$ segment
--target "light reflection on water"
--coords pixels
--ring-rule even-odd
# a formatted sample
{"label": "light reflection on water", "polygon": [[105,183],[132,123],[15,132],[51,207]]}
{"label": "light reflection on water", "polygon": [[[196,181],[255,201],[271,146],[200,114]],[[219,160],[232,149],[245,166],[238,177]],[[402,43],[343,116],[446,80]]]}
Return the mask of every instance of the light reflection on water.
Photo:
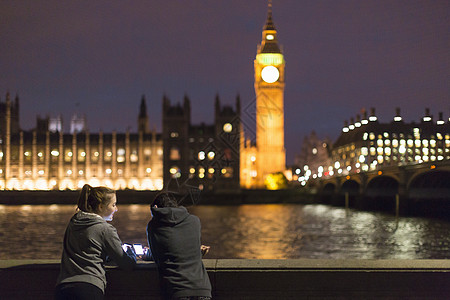
{"label": "light reflection on water", "polygon": [[[358,259],[450,259],[450,221],[419,218],[401,218],[397,220],[394,216],[371,212],[362,212],[320,205],[273,204],[263,205],[217,206],[195,206],[187,209],[200,218],[202,223],[202,243],[212,246],[207,258],[244,258],[277,259],[297,258]],[[64,232],[69,219],[75,212],[75,207],[66,205],[10,206],[0,205],[0,259],[18,259],[35,258],[48,259],[60,257]],[[150,218],[149,207],[145,205],[119,205],[119,210],[116,214],[112,223],[117,229],[122,240],[131,243],[146,243],[145,227]]]}

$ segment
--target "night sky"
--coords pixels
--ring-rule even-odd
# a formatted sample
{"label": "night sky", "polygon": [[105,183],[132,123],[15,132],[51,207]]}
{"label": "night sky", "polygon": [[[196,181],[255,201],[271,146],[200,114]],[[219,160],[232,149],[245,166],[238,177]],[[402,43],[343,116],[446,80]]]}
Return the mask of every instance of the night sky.
{"label": "night sky", "polygon": [[[161,131],[162,98],[165,93],[172,102],[180,102],[186,93],[192,101],[192,119],[194,124],[213,122],[214,100],[217,93],[223,103],[234,105],[236,96],[240,94],[242,106],[251,105],[255,98],[253,84],[253,63],[267,14],[267,1],[205,1],[15,1],[1,0],[0,5],[0,98],[3,102],[8,89],[13,97],[18,93],[21,101],[21,126],[26,130],[36,127],[36,115],[53,117],[62,114],[66,132],[73,113],[86,114],[90,132],[136,131],[140,99],[145,93],[151,126]],[[428,106],[436,119],[440,110],[448,119],[450,111],[450,0],[326,0],[280,0],[273,3],[273,18],[286,60],[285,120],[287,162],[292,163],[304,137],[314,130],[322,137],[337,138],[344,122],[366,108],[375,107],[379,121],[388,122],[395,116],[395,107],[400,107],[405,121],[419,121]]]}

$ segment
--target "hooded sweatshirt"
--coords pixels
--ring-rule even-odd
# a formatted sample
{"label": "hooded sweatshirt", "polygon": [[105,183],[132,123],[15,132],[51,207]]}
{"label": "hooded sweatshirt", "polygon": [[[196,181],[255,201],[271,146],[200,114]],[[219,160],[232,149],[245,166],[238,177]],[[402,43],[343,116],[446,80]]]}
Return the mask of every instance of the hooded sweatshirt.
{"label": "hooded sweatshirt", "polygon": [[152,256],[158,266],[162,287],[162,291],[168,299],[175,297],[204,296],[211,297],[211,286],[208,275],[202,261],[201,246],[201,227],[199,218],[193,215],[189,214],[185,207],[177,207],[151,208],[153,217],[149,223],[147,229],[147,234]]}
{"label": "hooded sweatshirt", "polygon": [[136,262],[135,256],[124,252],[122,248],[122,243],[115,228],[100,216],[96,214],[79,211],[71,219],[65,233],[60,273],[56,284],[75,282],[83,282],[92,284],[98,287],[104,292],[106,285],[106,274],[104,266],[107,256],[111,258],[120,267],[126,269],[132,269]]}

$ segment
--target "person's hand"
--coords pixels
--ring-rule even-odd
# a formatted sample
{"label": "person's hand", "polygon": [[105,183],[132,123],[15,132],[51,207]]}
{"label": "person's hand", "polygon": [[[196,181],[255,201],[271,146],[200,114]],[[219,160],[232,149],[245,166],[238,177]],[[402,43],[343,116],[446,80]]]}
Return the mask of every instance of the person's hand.
{"label": "person's hand", "polygon": [[210,246],[203,245],[202,244],[200,248],[201,250],[202,256],[206,255],[209,251],[210,250]]}
{"label": "person's hand", "polygon": [[150,249],[149,248],[144,246],[143,251],[144,249],[144,253],[141,257],[141,259],[145,261],[149,261],[152,260],[151,255]]}
{"label": "person's hand", "polygon": [[129,256],[136,257],[136,254],[133,247],[129,246],[127,246],[127,248],[126,252]]}

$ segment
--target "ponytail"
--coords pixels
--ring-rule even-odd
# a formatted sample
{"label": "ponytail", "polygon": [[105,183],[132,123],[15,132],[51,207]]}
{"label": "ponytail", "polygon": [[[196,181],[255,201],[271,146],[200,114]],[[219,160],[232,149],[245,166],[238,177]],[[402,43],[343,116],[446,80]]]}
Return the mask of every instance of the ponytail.
{"label": "ponytail", "polygon": [[93,213],[97,212],[100,205],[101,204],[107,205],[111,199],[111,195],[115,194],[115,191],[109,188],[105,187],[92,187],[86,183],[82,189],[78,201],[78,209],[85,212]]}

